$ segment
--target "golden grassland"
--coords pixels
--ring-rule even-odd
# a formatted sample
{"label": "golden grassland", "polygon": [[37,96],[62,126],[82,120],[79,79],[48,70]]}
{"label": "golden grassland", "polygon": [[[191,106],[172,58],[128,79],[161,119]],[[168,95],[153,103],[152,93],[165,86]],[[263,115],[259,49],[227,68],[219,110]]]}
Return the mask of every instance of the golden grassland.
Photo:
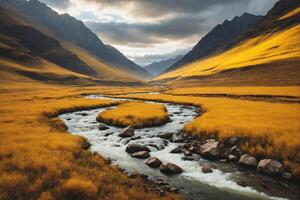
{"label": "golden grassland", "polygon": [[282,160],[296,176],[300,177],[300,104],[271,103],[245,100],[239,100],[224,98],[201,97],[166,95],[162,94],[144,95],[139,95],[126,95],[123,97],[128,97],[149,100],[156,100],[168,102],[187,104],[192,104],[196,106],[201,107],[204,112],[201,116],[196,118],[191,122],[186,124],[184,128],[186,132],[195,136],[217,137],[221,140],[234,136],[242,137],[246,141],[243,146],[243,150],[260,157],[270,157]]}
{"label": "golden grassland", "polygon": [[[118,168],[108,165],[100,155],[94,154],[87,150],[88,146],[86,140],[81,137],[65,133],[65,126],[61,120],[54,117],[63,112],[102,106],[115,105],[116,102],[105,100],[99,100],[85,99],[80,96],[84,89],[73,87],[62,87],[31,83],[24,83],[16,85],[9,83],[5,84],[1,83],[0,94],[1,95],[0,124],[0,199],[113,199],[156,199],[160,198],[157,194],[148,191],[140,179],[130,179],[121,173]],[[100,92],[105,89],[98,87],[94,89],[90,88],[84,91],[95,91]],[[173,195],[169,195],[161,199],[177,199],[178,197]]]}
{"label": "golden grassland", "polygon": [[245,95],[258,95],[279,96],[283,96],[300,97],[300,87],[298,86],[289,86],[285,87],[199,87],[181,88],[177,88],[166,91],[166,93],[170,94],[179,95],[184,95],[203,94],[224,94]]}
{"label": "golden grassland", "polygon": [[248,66],[252,66],[290,59],[298,59],[300,56],[300,25],[298,25],[273,33],[269,33],[258,36],[247,40],[242,42],[236,46],[224,52],[192,63],[185,66],[181,68],[161,75],[154,80],[160,80],[173,78],[177,78],[197,76],[205,76],[215,74],[224,70],[244,67]]}
{"label": "golden grassland", "polygon": [[161,125],[165,123],[169,120],[169,116],[165,106],[158,104],[147,103],[141,102],[130,102],[117,106],[116,108],[108,109],[100,113],[97,117],[97,121],[99,121],[107,124],[116,126],[121,127],[132,126],[136,128],[150,127],[155,126]]}
{"label": "golden grassland", "polygon": [[299,15],[300,13],[300,7],[297,8],[293,10],[292,10],[279,18],[278,20],[283,20],[287,18],[294,17],[292,16]]}

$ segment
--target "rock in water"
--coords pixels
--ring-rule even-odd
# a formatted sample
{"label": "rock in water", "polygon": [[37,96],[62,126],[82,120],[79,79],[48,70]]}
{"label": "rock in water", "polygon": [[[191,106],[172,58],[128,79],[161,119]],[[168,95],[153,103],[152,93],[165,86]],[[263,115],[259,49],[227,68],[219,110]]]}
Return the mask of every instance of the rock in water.
{"label": "rock in water", "polygon": [[231,154],[229,154],[228,157],[229,161],[233,162],[237,161],[237,157],[235,155]]}
{"label": "rock in water", "polygon": [[145,163],[150,167],[154,168],[158,168],[162,163],[158,158],[154,157],[150,157]]}
{"label": "rock in water", "polygon": [[257,161],[255,157],[248,154],[245,154],[241,156],[239,162],[240,164],[250,167],[256,167],[257,165]]}
{"label": "rock in water", "polygon": [[136,158],[143,159],[150,157],[150,155],[148,151],[138,151],[140,152],[136,152],[132,154],[131,155],[131,156]]}
{"label": "rock in water", "polygon": [[127,126],[129,127],[124,128],[120,133],[118,136],[125,138],[126,137],[130,137],[134,136],[134,128],[131,126]]}
{"label": "rock in water", "polygon": [[106,124],[101,123],[98,125],[98,129],[101,130],[106,130],[110,128],[105,125]]}
{"label": "rock in water", "polygon": [[282,178],[287,179],[292,179],[292,174],[287,172],[283,172],[281,176]]}
{"label": "rock in water", "polygon": [[182,153],[183,149],[181,146],[179,146],[170,151],[170,153],[175,153],[173,154]]}
{"label": "rock in water", "polygon": [[221,158],[219,157],[221,157],[221,153],[222,147],[220,142],[208,142],[201,146],[200,150],[200,154],[204,157],[211,159]]}
{"label": "rock in water", "polygon": [[202,168],[202,172],[205,173],[212,173],[213,171],[210,165],[205,164]]}
{"label": "rock in water", "polygon": [[264,173],[271,175],[277,175],[283,172],[284,170],[283,164],[277,161],[278,160],[270,159],[264,159],[260,161],[257,167],[257,170]]}
{"label": "rock in water", "polygon": [[172,138],[173,134],[174,133],[163,133],[159,135],[159,137],[164,139],[168,139]]}
{"label": "rock in water", "polygon": [[126,152],[130,154],[141,151],[146,151],[150,152],[150,149],[147,147],[143,145],[137,144],[129,144],[128,146],[127,144],[126,151]]}
{"label": "rock in water", "polygon": [[160,167],[160,171],[165,174],[167,175],[178,174],[182,173],[183,171],[180,167],[174,164],[170,163],[163,163],[165,164],[161,164]]}

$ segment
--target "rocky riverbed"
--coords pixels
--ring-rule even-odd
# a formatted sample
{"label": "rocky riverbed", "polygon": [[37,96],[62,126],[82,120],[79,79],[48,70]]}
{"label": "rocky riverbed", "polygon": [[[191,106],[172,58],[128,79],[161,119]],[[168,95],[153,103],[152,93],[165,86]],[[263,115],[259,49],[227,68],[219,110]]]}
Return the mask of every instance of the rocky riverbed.
{"label": "rocky riverbed", "polygon": [[[134,129],[130,127],[124,130],[119,128],[98,123],[96,119],[97,114],[108,108],[103,108],[67,113],[60,116],[66,124],[70,133],[80,135],[87,138],[91,145],[91,151],[97,152],[110,160],[112,164],[117,165],[122,168],[125,174],[132,178],[141,177],[149,186],[149,188],[156,190],[162,195],[168,192],[179,192],[183,195],[184,199],[281,199],[278,197],[290,199],[300,199],[300,185],[290,180],[290,175],[284,169],[280,162],[273,160],[262,160],[258,162],[255,158],[242,152],[238,147],[239,138],[232,138],[224,143],[207,138],[201,140],[193,138],[180,132],[186,122],[190,121],[199,114],[197,108],[190,106],[164,103],[169,113],[171,120],[163,126],[138,129]],[[108,98],[103,96],[92,95],[87,98]],[[287,179],[280,178],[282,176]],[[264,174],[271,174],[271,176]],[[273,175],[277,176],[275,179]]]}

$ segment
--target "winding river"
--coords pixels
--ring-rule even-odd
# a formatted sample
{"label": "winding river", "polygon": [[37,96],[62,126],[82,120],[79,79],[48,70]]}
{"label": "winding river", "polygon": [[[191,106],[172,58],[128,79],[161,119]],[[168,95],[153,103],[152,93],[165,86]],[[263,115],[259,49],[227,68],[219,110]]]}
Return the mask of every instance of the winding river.
{"label": "winding river", "polygon": [[[121,129],[110,125],[108,130],[98,130],[98,123],[96,119],[97,114],[108,108],[102,108],[79,111],[63,114],[59,116],[66,124],[70,133],[83,136],[91,143],[91,151],[97,152],[103,156],[112,159],[112,164],[117,165],[129,172],[137,172],[148,175],[152,180],[162,179],[170,185],[179,188],[181,193],[186,200],[201,200],[222,199],[226,200],[255,199],[300,199],[300,188],[299,184],[276,179],[257,173],[253,171],[244,169],[234,164],[216,161],[212,162],[195,155],[193,161],[182,160],[182,154],[174,154],[168,153],[173,149],[183,143],[173,143],[158,137],[159,134],[170,132],[175,133],[180,131],[183,127],[185,123],[191,121],[198,113],[195,107],[183,105],[164,103],[160,103],[165,105],[172,121],[164,125],[158,127],[144,128],[135,130],[135,136],[129,139],[117,137]],[[144,164],[145,160],[138,159],[130,157],[125,151],[127,143],[135,143],[147,145],[151,150],[150,154],[164,162],[168,162],[173,163],[181,167],[184,171],[181,175],[166,176],[157,169],[153,169]],[[201,166],[205,163],[209,163],[215,167],[212,173],[204,174],[201,170]],[[101,96],[102,95],[90,95],[85,98],[107,99],[116,100],[130,100],[128,99],[119,99]],[[240,182],[247,183],[246,187],[241,186]]]}

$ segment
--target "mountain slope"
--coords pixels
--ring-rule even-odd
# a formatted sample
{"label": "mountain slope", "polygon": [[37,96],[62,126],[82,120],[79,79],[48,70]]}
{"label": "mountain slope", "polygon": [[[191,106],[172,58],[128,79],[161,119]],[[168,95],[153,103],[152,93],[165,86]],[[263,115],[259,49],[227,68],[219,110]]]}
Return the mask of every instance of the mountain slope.
{"label": "mountain slope", "polygon": [[182,55],[179,55],[179,56],[169,59],[165,60],[161,60],[161,61],[154,62],[144,67],[145,69],[155,76],[157,76],[161,74],[162,72],[166,71],[166,70],[180,59],[182,58]]}
{"label": "mountain slope", "polygon": [[299,77],[300,73],[299,65],[300,57],[300,15],[299,11],[300,3],[298,0],[282,0],[277,3],[259,23],[251,30],[241,36],[238,41],[230,45],[224,51],[201,60],[196,61],[181,68],[164,74],[156,78],[156,80],[172,83],[177,83],[188,82],[192,84],[209,85],[276,85],[280,84],[287,85],[300,85]]}
{"label": "mountain slope", "polygon": [[242,16],[236,17],[230,21],[226,20],[221,24],[220,24],[215,27],[197,43],[197,45],[181,59],[177,61],[174,65],[166,71],[171,71],[179,68],[184,65],[188,64],[211,54],[231,43],[235,41],[237,37],[246,32],[248,29],[253,27],[262,17],[246,13],[245,12]]}
{"label": "mountain slope", "polygon": [[[30,17],[36,21],[39,25],[46,29],[48,29],[55,33],[56,36],[65,41],[71,42],[76,45],[85,50],[91,54],[97,57],[104,62],[112,66],[115,66],[119,69],[130,72],[132,74],[138,77],[149,78],[150,74],[144,69],[128,59],[121,53],[117,50],[110,47],[106,45],[89,29],[84,25],[82,21],[77,20],[69,15],[65,14],[60,15],[48,7],[44,4],[36,0],[32,0],[28,1],[24,0],[12,0],[8,1],[4,0],[0,0],[1,4],[7,5]],[[38,29],[42,32],[44,30]]]}

